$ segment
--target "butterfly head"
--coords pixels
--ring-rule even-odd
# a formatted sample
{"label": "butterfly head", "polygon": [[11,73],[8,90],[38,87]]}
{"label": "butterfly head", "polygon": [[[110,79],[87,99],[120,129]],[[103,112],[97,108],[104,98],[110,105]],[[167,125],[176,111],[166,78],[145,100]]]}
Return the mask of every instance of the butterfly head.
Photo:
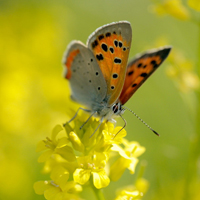
{"label": "butterfly head", "polygon": [[125,109],[123,107],[122,109],[122,104],[119,102],[116,103],[112,105],[112,110],[114,114],[115,115],[119,115],[124,113]]}

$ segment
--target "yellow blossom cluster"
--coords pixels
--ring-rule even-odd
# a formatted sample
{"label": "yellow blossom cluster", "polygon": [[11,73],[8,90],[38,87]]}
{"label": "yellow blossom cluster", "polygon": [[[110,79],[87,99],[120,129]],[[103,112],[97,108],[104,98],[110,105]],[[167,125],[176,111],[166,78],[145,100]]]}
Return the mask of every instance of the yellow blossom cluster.
{"label": "yellow blossom cluster", "polygon": [[[191,14],[188,8],[183,4],[182,0],[162,0],[162,3],[158,3],[152,7],[152,11],[159,15],[164,15],[168,14],[180,20],[188,20],[191,18]],[[200,1],[198,0],[187,0],[187,3],[189,7],[197,11],[200,11]]]}
{"label": "yellow blossom cluster", "polygon": [[[84,122],[84,118],[74,119],[71,126],[68,122],[62,126],[57,125],[53,130],[50,138],[47,138],[38,144],[37,151],[42,152],[38,160],[39,163],[45,162],[44,171],[50,173],[50,180],[46,181],[39,181],[34,184],[34,188],[37,194],[43,194],[47,200],[58,200],[73,199],[77,200],[81,198],[79,194],[83,189],[83,185],[89,185],[97,190],[107,187],[111,181],[117,181],[122,175],[127,168],[132,175],[135,171],[135,168],[138,162],[138,158],[145,150],[145,148],[141,146],[136,142],[130,142],[125,139],[126,131],[120,127],[116,127],[110,122],[104,122],[91,138],[91,136],[94,132],[99,122],[98,120],[92,118],[80,129],[81,126]],[[125,189],[118,193],[116,199],[122,199],[121,196],[125,199],[140,199],[147,188],[147,184],[137,184],[139,189],[136,187]]]}
{"label": "yellow blossom cluster", "polygon": [[168,62],[169,60],[170,64],[167,69],[167,73],[169,77],[170,77],[174,80],[177,87],[181,92],[186,93],[199,89],[200,84],[200,80],[198,76],[195,72],[193,68],[194,65],[193,64],[190,60],[186,59],[182,52],[178,50],[174,50],[169,57]]}

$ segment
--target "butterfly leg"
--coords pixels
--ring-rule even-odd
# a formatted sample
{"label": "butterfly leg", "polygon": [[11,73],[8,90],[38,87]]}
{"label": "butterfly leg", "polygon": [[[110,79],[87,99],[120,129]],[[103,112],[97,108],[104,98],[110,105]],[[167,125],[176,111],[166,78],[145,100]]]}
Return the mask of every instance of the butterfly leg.
{"label": "butterfly leg", "polygon": [[81,130],[83,127],[90,119],[96,112],[96,111],[92,113],[89,117],[82,125],[80,128]]}
{"label": "butterfly leg", "polygon": [[81,110],[88,112],[91,112],[91,110],[88,110],[81,107],[79,107],[75,114],[68,122],[69,123],[74,120],[77,115],[80,109]]}
{"label": "butterfly leg", "polygon": [[123,119],[124,123],[124,125],[115,135],[113,139],[117,136],[120,131],[121,131],[126,127],[127,123],[125,119],[123,118],[121,114],[118,115]]}
{"label": "butterfly leg", "polygon": [[90,137],[91,138],[99,128],[102,123],[104,119],[103,116],[100,120],[100,122],[96,129],[95,130]]}

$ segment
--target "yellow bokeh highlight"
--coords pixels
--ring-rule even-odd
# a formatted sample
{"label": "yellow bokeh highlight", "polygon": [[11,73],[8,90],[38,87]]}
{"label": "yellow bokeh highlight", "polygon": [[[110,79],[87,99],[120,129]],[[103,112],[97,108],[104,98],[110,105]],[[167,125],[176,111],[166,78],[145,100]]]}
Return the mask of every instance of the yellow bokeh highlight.
{"label": "yellow bokeh highlight", "polygon": [[[62,66],[61,62],[62,56],[65,46],[61,40],[68,38],[67,31],[62,30],[53,16],[51,10],[40,8],[29,7],[28,4],[20,5],[14,4],[1,10],[0,15],[1,26],[0,27],[0,53],[1,57],[0,62],[0,67],[1,71],[0,76],[0,92],[1,96],[0,101],[0,108],[1,112],[0,121],[1,133],[0,180],[0,195],[2,199],[30,199],[34,196],[33,185],[36,167],[34,167],[37,159],[34,154],[36,145],[40,137],[45,133],[44,130],[51,130],[54,124],[61,121],[66,121],[68,118],[66,111],[71,103],[67,103],[69,92],[66,81],[62,77]],[[59,11],[55,7],[55,13]]]}
{"label": "yellow bokeh highlight", "polygon": [[188,20],[190,17],[190,15],[186,7],[182,4],[181,0],[165,0],[164,2],[153,6],[151,10],[159,15],[163,15],[168,14],[178,19],[183,20]]}
{"label": "yellow bokeh highlight", "polygon": [[200,1],[198,0],[188,0],[188,5],[192,8],[197,11],[200,11]]}

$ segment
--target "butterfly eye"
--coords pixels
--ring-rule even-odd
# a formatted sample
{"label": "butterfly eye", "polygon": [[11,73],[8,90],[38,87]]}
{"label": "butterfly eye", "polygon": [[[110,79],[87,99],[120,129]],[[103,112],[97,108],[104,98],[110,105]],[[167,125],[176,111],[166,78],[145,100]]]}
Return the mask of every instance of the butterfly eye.
{"label": "butterfly eye", "polygon": [[121,113],[122,109],[121,104],[119,103],[114,104],[112,107],[112,111],[113,109],[114,114],[118,114]]}

